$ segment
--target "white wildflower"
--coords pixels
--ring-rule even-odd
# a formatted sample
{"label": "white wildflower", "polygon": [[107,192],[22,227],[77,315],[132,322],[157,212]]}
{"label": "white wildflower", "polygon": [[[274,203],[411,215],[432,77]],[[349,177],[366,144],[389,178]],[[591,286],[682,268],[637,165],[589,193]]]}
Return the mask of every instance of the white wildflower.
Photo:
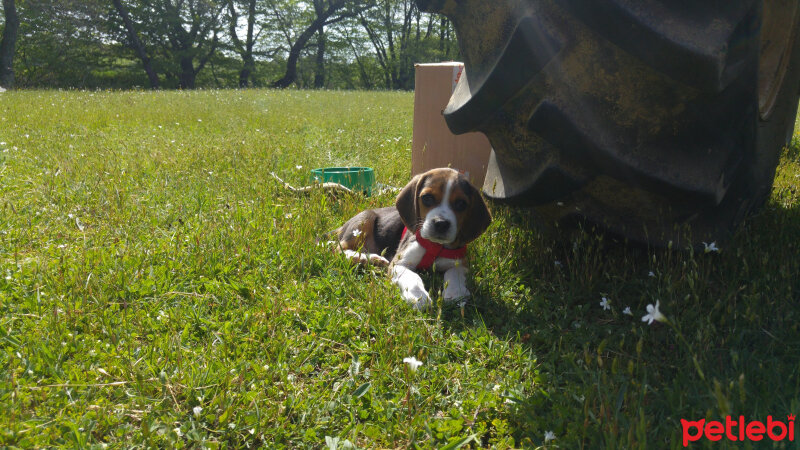
{"label": "white wildflower", "polygon": [[705,248],[704,247],[704,251],[705,253],[714,252],[718,252],[721,250],[717,247],[716,242],[706,243],[707,242],[702,242]]}
{"label": "white wildflower", "polygon": [[362,234],[362,231],[358,229],[356,229],[352,231],[353,236],[356,237],[357,237]]}
{"label": "white wildflower", "polygon": [[546,431],[545,434],[544,438],[544,442],[546,443],[552,440],[554,440],[557,438],[556,437],[553,431]]}
{"label": "white wildflower", "polygon": [[408,357],[403,359],[404,363],[408,364],[408,365],[412,372],[415,372],[423,363],[415,358],[416,357]]}
{"label": "white wildflower", "polygon": [[297,170],[300,170],[304,167],[301,165],[297,165],[295,166]]}
{"label": "white wildflower", "polygon": [[628,306],[623,310],[623,314],[624,314],[628,315],[633,316],[633,314],[630,307]]}
{"label": "white wildflower", "polygon": [[199,406],[197,406],[193,408],[193,414],[196,416],[200,416],[203,410],[203,408]]}
{"label": "white wildflower", "polygon": [[667,318],[659,310],[659,302],[657,299],[655,306],[649,303],[646,307],[648,314],[642,317],[642,322],[648,322],[648,325],[650,325],[655,321],[662,322],[666,322]]}
{"label": "white wildflower", "polygon": [[602,297],[601,300],[600,305],[603,309],[604,310],[609,310],[611,309],[609,301],[606,297]]}
{"label": "white wildflower", "polygon": [[656,276],[654,272],[653,271],[649,271],[648,273],[648,277],[654,277]]}

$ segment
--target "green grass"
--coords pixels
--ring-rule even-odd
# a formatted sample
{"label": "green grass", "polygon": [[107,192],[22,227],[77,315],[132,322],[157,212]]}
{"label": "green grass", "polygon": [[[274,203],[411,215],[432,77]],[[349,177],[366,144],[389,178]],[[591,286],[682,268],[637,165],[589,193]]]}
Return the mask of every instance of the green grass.
{"label": "green grass", "polygon": [[[0,97],[0,190],[0,446],[227,447],[319,447],[350,444],[360,447],[438,447],[466,442],[466,446],[528,447],[542,445],[546,430],[558,436],[548,447],[681,447],[680,420],[744,415],[751,421],[800,413],[800,257],[800,152],[795,145],[783,154],[771,202],[716,253],[671,252],[621,246],[588,231],[547,237],[529,228],[528,218],[518,211],[493,206],[495,222],[471,248],[473,301],[465,308],[419,313],[405,305],[394,287],[376,270],[356,268],[311,243],[361,209],[392,204],[391,194],[367,197],[292,196],[268,175],[272,170],[297,186],[306,183],[310,167],[350,165],[375,167],[379,182],[399,186],[409,179],[412,93],[231,91],[90,93],[33,91],[0,93]],[[646,305],[658,301],[672,325],[642,323]],[[412,373],[401,360],[411,355],[425,363]],[[611,311],[600,308],[601,297],[610,298]],[[428,284],[441,290],[441,279],[433,277]]]}

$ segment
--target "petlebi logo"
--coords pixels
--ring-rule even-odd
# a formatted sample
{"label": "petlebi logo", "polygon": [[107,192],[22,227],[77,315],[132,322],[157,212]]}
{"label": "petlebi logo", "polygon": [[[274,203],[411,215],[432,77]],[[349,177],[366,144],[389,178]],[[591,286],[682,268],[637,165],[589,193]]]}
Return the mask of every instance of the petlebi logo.
{"label": "petlebi logo", "polygon": [[717,421],[707,421],[703,419],[692,421],[681,419],[683,446],[687,447],[690,442],[695,442],[703,438],[713,441],[718,441],[725,439],[732,442],[743,441],[752,441],[757,442],[767,438],[773,441],[795,441],[795,414],[788,414],[786,422],[773,419],[773,416],[768,416],[766,423],[757,420],[751,421],[746,421],[744,416],[739,416],[737,421],[730,416],[725,417],[725,422]]}

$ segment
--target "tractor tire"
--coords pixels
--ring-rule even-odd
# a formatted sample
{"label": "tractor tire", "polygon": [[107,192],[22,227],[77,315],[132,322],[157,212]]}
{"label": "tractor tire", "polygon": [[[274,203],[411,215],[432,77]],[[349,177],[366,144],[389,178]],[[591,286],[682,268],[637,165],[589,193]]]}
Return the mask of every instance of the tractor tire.
{"label": "tractor tire", "polygon": [[466,69],[443,115],[454,134],[482,131],[494,146],[483,190],[490,199],[533,209],[538,217],[549,223],[580,222],[594,224],[634,241],[663,246],[688,240],[690,245],[724,239],[744,217],[761,206],[769,196],[781,150],[791,141],[800,91],[800,8],[796,0],[516,0],[501,2],[478,0],[416,0],[422,10],[445,14],[454,24]]}

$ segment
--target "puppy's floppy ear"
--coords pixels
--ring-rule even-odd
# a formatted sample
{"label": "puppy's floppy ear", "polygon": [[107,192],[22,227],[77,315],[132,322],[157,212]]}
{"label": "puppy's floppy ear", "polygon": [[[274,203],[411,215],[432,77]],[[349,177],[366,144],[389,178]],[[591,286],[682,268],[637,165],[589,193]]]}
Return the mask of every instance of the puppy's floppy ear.
{"label": "puppy's floppy ear", "polygon": [[416,175],[399,193],[396,200],[396,207],[405,226],[412,232],[416,232],[418,220],[417,191],[418,187],[422,179],[422,175]]}
{"label": "puppy's floppy ear", "polygon": [[484,200],[479,190],[469,185],[471,199],[468,214],[462,225],[457,238],[460,244],[465,245],[478,237],[487,229],[491,222],[491,215]]}

